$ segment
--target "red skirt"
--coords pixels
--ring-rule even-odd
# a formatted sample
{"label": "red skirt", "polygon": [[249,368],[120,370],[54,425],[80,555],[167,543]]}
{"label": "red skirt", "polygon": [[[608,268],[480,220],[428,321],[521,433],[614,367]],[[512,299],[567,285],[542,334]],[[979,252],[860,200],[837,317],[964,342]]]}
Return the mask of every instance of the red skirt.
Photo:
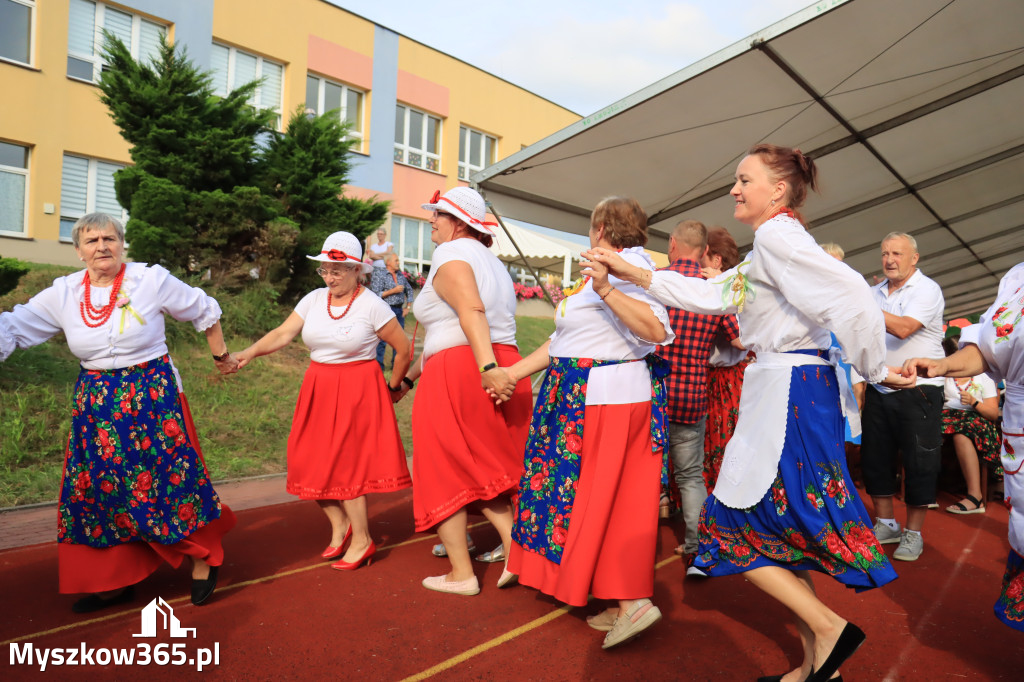
{"label": "red skirt", "polygon": [[708,494],[712,492],[716,484],[725,449],[735,430],[743,381],[743,375],[749,361],[745,359],[734,366],[720,367],[709,367],[707,384],[708,390],[708,411],[705,432],[703,477]]}
{"label": "red skirt", "polygon": [[379,365],[374,359],[340,364],[311,362],[305,374],[297,401],[287,448],[287,491],[304,499],[351,500],[368,493],[390,492],[409,487],[411,480],[390,394]]}
{"label": "red skirt", "polygon": [[[211,521],[191,534],[185,540],[169,545],[152,542],[133,542],[106,548],[96,548],[85,545],[58,543],[58,570],[59,592],[65,594],[106,592],[135,584],[155,572],[164,561],[178,569],[186,556],[203,559],[212,566],[221,566],[224,560],[222,538],[237,522],[231,509],[222,504],[220,517]],[[187,434],[201,459],[202,454],[190,409],[184,393],[179,393],[179,399]]]}
{"label": "red skirt", "polygon": [[519,576],[519,582],[574,606],[585,606],[589,593],[599,599],[637,599],[653,596],[662,457],[652,452],[650,403],[633,404],[588,406],[585,411],[584,441],[581,456],[581,470],[567,538],[560,565],[513,542],[508,565],[509,570]]}
{"label": "red skirt", "polygon": [[[425,364],[415,399],[412,417],[414,450],[413,465],[413,507],[416,532],[427,531],[473,501],[493,499],[501,494],[514,492],[518,486],[532,412],[532,393],[529,380],[519,381],[511,399],[497,407],[481,387],[481,377],[470,347],[457,345],[430,357]],[[512,345],[494,344],[493,349],[499,366],[509,366],[521,359],[518,351]]]}

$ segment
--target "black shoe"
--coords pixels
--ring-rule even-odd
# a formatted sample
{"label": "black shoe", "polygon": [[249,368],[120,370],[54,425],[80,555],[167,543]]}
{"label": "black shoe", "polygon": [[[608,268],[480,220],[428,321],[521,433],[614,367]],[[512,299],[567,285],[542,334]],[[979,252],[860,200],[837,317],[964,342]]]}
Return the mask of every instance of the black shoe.
{"label": "black shoe", "polygon": [[208,578],[203,580],[193,579],[191,587],[191,602],[195,605],[202,605],[211,597],[215,590],[217,581],[218,567],[211,565]]}
{"label": "black shoe", "polygon": [[72,612],[82,614],[89,613],[132,601],[134,598],[134,586],[128,586],[118,594],[111,597],[105,598],[101,597],[97,594],[92,594],[77,601],[72,605]]}
{"label": "black shoe", "polygon": [[812,672],[808,678],[808,682],[828,682],[832,676],[847,659],[852,656],[865,640],[866,636],[862,630],[852,623],[847,623],[838,640],[821,668]]}
{"label": "black shoe", "polygon": [[[785,675],[775,675],[771,676],[763,676],[758,678],[756,682],[780,682]],[[844,682],[841,675],[834,678],[830,678],[829,682]]]}

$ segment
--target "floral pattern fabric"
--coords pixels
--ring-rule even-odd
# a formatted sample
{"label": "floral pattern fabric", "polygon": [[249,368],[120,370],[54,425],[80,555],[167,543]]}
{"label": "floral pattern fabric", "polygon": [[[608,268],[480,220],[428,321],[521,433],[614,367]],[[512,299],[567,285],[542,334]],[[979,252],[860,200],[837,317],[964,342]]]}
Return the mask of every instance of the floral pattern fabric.
{"label": "floral pattern fabric", "polygon": [[777,566],[793,570],[817,569],[858,590],[881,586],[897,576],[872,530],[870,519],[859,497],[853,491],[846,465],[842,415],[834,370],[803,366],[793,368],[785,442],[776,479],[759,504],[747,509],[730,509],[711,495],[706,501],[699,521],[699,548],[695,564],[711,576],[728,575],[766,566]]}
{"label": "floral pattern fabric", "polygon": [[1017,630],[1024,631],[1024,558],[1011,549],[1009,555],[1002,583],[1002,591],[994,607],[995,615],[1007,625]]}
{"label": "floral pattern fabric", "polygon": [[[566,541],[581,469],[581,455],[583,448],[587,379],[592,368],[640,360],[603,360],[551,357],[546,377],[541,387],[531,423],[526,450],[523,475],[520,481],[512,539],[524,548],[559,564]],[[650,371],[652,386],[652,453],[660,453],[662,458],[662,486],[666,485],[668,478],[668,434],[666,418],[667,397],[664,384],[669,368],[664,359],[651,355],[645,358]]]}
{"label": "floral pattern fabric", "polygon": [[942,409],[942,426],[944,435],[961,434],[967,436],[972,442],[981,460],[994,470],[999,476],[1003,475],[1000,456],[1001,444],[1000,432],[995,422],[990,421],[973,410]]}
{"label": "floral pattern fabric", "polygon": [[739,411],[739,404],[743,382],[743,374],[749,362],[747,358],[736,365],[721,367],[709,367],[707,383],[708,399],[708,412],[705,432],[703,477],[708,494],[714,489],[723,460],[725,448],[734,433]]}
{"label": "floral pattern fabric", "polygon": [[221,503],[211,484],[199,450],[188,433],[182,410],[176,380],[168,355],[150,361],[114,370],[81,370],[76,386],[59,509],[58,542],[104,548],[131,542],[154,542],[167,545],[178,542],[221,515]]}

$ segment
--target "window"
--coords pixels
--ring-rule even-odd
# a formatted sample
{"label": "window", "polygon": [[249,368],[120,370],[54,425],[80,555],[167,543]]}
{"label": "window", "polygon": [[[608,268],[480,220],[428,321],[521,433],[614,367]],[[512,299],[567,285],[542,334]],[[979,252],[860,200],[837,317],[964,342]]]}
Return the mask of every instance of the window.
{"label": "window", "polygon": [[479,171],[495,162],[497,141],[493,136],[462,126],[460,130],[460,145],[458,169],[458,179],[468,181],[471,173]]}
{"label": "window", "polygon": [[0,58],[31,65],[32,55],[32,41],[35,0],[0,0]]}
{"label": "window", "polygon": [[104,212],[125,223],[129,214],[118,203],[114,187],[114,173],[124,167],[123,165],[65,154],[63,158],[60,216],[60,240],[70,241],[72,228],[76,220],[87,213]]}
{"label": "window", "polygon": [[348,137],[355,138],[361,142],[363,138],[363,92],[344,85],[310,75],[307,77],[306,98],[306,107],[320,115],[332,110],[339,110],[341,120],[349,123],[350,127]]}
{"label": "window", "polygon": [[434,249],[434,245],[430,238],[431,227],[429,222],[398,216],[392,216],[392,226],[390,234],[397,243],[397,250],[400,260],[400,267],[405,270],[416,273],[426,274],[429,270],[430,263]]}
{"label": "window", "polygon": [[[280,113],[282,109],[282,98],[284,66],[261,57],[233,48],[214,43],[211,52],[211,66],[213,73],[214,93],[223,97],[233,90],[254,80],[261,80],[249,103],[255,107],[273,110]],[[280,114],[277,120],[277,127],[280,128]]]}
{"label": "window", "polygon": [[25,220],[27,213],[28,158],[29,148],[19,145],[0,141],[0,233],[25,235],[26,231]]}
{"label": "window", "polygon": [[396,121],[394,159],[397,162],[433,171],[440,172],[440,157],[439,144],[441,129],[441,119],[403,105],[396,105]]}
{"label": "window", "polygon": [[141,62],[146,62],[158,55],[161,38],[165,35],[166,27],[131,14],[90,0],[70,0],[67,75],[73,78],[94,82],[98,79],[103,65],[101,57],[104,29],[119,38],[128,48],[133,58]]}

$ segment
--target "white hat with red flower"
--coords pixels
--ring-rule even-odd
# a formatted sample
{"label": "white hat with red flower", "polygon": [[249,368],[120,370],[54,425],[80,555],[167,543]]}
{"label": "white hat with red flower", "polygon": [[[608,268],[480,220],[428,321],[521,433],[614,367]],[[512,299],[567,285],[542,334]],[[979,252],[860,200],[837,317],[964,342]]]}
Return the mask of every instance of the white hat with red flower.
{"label": "white hat with red flower", "polygon": [[372,271],[372,264],[362,262],[362,246],[359,240],[352,234],[344,231],[340,231],[331,234],[326,238],[321,251],[318,255],[307,255],[307,259],[323,262],[335,262],[350,265],[360,265],[363,275]]}
{"label": "white hat with red flower", "polygon": [[488,235],[495,235],[495,230],[497,223],[485,221],[487,211],[485,201],[479,193],[469,187],[459,186],[448,191],[441,197],[439,190],[435,193],[430,202],[422,204],[422,209],[448,213],[466,223],[474,229]]}

